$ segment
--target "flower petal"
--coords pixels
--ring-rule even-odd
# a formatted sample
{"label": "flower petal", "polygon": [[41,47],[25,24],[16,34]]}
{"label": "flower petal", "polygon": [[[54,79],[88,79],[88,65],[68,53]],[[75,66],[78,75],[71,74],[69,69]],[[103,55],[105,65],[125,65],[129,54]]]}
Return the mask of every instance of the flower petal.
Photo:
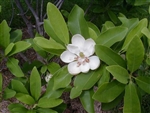
{"label": "flower petal", "polygon": [[67,48],[70,52],[74,54],[79,55],[80,51],[78,47],[72,44],[68,44],[67,47]]}
{"label": "flower petal", "polygon": [[87,39],[84,43],[83,50],[81,50],[85,53],[83,54],[88,57],[94,54],[95,50],[95,44],[94,40],[90,38],[91,39]]}
{"label": "flower petal", "polygon": [[72,63],[68,64],[68,70],[70,74],[75,75],[79,74],[81,72],[79,67],[77,63],[78,62],[70,62]]}
{"label": "flower petal", "polygon": [[63,62],[68,63],[73,62],[75,59],[76,55],[68,51],[64,51],[61,55],[60,58]]}
{"label": "flower petal", "polygon": [[90,69],[93,70],[97,69],[100,65],[100,61],[98,57],[96,56],[93,56],[89,57],[89,59],[90,63],[89,61]]}
{"label": "flower petal", "polygon": [[72,39],[72,44],[78,47],[79,47],[79,49],[83,47],[85,40],[83,36],[79,34],[77,34],[73,36]]}
{"label": "flower petal", "polygon": [[86,64],[81,64],[80,67],[81,72],[86,73],[90,70],[90,66],[89,63],[84,63]]}

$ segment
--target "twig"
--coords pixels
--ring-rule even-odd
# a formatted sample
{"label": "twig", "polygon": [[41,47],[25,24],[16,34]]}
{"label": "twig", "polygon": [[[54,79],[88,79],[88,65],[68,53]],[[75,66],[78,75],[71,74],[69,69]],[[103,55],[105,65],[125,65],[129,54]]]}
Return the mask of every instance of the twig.
{"label": "twig", "polygon": [[12,12],[11,18],[9,23],[9,27],[10,26],[14,17],[14,9],[13,0],[11,0]]}

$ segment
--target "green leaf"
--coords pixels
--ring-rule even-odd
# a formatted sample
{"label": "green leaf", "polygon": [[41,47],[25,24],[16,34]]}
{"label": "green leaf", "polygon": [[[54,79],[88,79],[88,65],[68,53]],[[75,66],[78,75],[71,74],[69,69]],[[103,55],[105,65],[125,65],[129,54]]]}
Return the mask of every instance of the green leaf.
{"label": "green leaf", "polygon": [[10,33],[9,33],[11,29],[10,28],[7,23],[6,20],[3,20],[0,24],[0,47],[4,48],[3,49],[7,47],[9,45],[10,41]]}
{"label": "green leaf", "polygon": [[26,104],[31,105],[35,104],[35,99],[34,101],[33,97],[29,96],[31,95],[21,93],[17,93],[15,96],[17,100],[19,100],[21,102]]}
{"label": "green leaf", "polygon": [[124,91],[125,85],[120,83],[115,80],[109,83],[105,83],[98,88],[98,89],[93,96],[93,99],[99,101],[99,102],[103,102],[106,103],[111,102],[115,99]]}
{"label": "green leaf", "polygon": [[123,67],[126,67],[126,63],[124,59],[123,61],[123,58],[114,51],[111,49],[105,46],[100,45],[96,45],[95,47],[96,55],[103,61],[107,64],[110,65],[119,65]]}
{"label": "green leaf", "polygon": [[11,81],[11,85],[12,89],[16,91],[18,93],[23,93],[28,94],[28,92],[26,88],[23,83],[18,80],[12,79]]}
{"label": "green leaf", "polygon": [[11,113],[27,113],[28,110],[22,105],[18,103],[12,103],[14,104],[10,104],[9,103],[8,108]]}
{"label": "green leaf", "polygon": [[67,67],[68,66],[65,66],[59,70],[55,75],[54,73],[54,88],[53,86],[54,90],[56,90],[62,88],[66,88],[70,83],[72,79],[72,76],[73,75],[69,74]]}
{"label": "green leaf", "polygon": [[60,65],[54,62],[52,62],[48,64],[47,67],[49,71],[53,76],[57,70],[58,71],[60,69]]}
{"label": "green leaf", "polygon": [[134,37],[138,36],[140,39],[142,36],[141,30],[145,27],[147,27],[148,22],[146,18],[145,18],[141,20],[136,27],[133,28],[128,34],[123,45],[122,50],[125,51],[127,50],[129,45],[133,39]]}
{"label": "green leaf", "polygon": [[10,33],[10,42],[17,42],[21,40],[22,36],[22,31],[19,29],[16,30]]}
{"label": "green leaf", "polygon": [[109,10],[107,12],[109,17],[111,20],[112,21],[116,24],[120,21],[119,20],[115,13],[113,11]]}
{"label": "green leaf", "polygon": [[35,37],[33,41],[40,47],[47,52],[57,55],[60,55],[65,49],[65,47],[55,41],[51,39],[49,40],[42,37]]}
{"label": "green leaf", "polygon": [[75,98],[81,94],[82,90],[87,90],[93,87],[96,82],[98,81],[101,76],[101,74],[100,74],[102,70],[101,69],[101,68],[98,69],[94,71],[91,71],[87,73],[82,73],[75,77],[74,84],[74,86],[71,90],[70,97],[71,99]]}
{"label": "green leaf", "polygon": [[[53,32],[57,35],[57,39],[58,37],[60,41],[61,40],[64,44],[68,44],[69,42],[69,34],[67,26],[63,17],[61,13],[54,4],[50,3],[48,3],[47,6],[47,15],[51,25],[50,26],[52,30],[52,31],[49,32],[50,36],[51,36],[52,33],[52,36],[53,36]],[[54,37],[50,37],[53,38],[55,41],[55,37]]]}
{"label": "green leaf", "polygon": [[84,17],[84,12],[79,6],[75,5],[71,11],[70,15],[69,13],[68,22],[68,26],[70,31],[72,35],[79,34],[80,34],[85,38],[90,38],[89,35],[88,29],[88,25]]}
{"label": "green leaf", "polygon": [[138,18],[134,18],[128,19],[124,16],[125,17],[118,17],[122,23],[122,25],[120,26],[127,27],[128,28],[128,32],[132,30],[130,29],[132,29],[139,23],[139,19]]}
{"label": "green leaf", "polygon": [[150,32],[148,28],[146,27],[144,27],[141,32],[150,40]]}
{"label": "green leaf", "polygon": [[2,73],[0,71],[0,93],[2,91],[3,79]]}
{"label": "green leaf", "polygon": [[4,89],[3,97],[4,99],[8,99],[14,97],[16,95],[16,91],[15,91],[11,89],[8,88]]}
{"label": "green leaf", "polygon": [[139,0],[135,0],[135,1],[134,5],[137,6],[146,5],[144,4],[149,4],[150,2],[150,0],[141,0],[143,1]]}
{"label": "green leaf", "polygon": [[106,21],[105,24],[104,23],[101,31],[102,33],[106,31],[111,28],[115,28],[115,24],[114,26],[113,22],[109,21]]}
{"label": "green leaf", "polygon": [[16,59],[12,58],[8,58],[7,65],[7,66],[11,73],[17,77],[23,77],[24,75],[24,74],[21,69],[19,65],[18,64],[19,61]]}
{"label": "green leaf", "polygon": [[12,49],[9,53],[8,55],[11,56],[15,54],[23,51],[29,48],[31,45],[30,43],[23,41],[19,41],[15,43],[14,44],[14,45]]}
{"label": "green leaf", "polygon": [[36,110],[31,110],[33,109],[29,110],[25,113],[37,113]]}
{"label": "green leaf", "polygon": [[5,52],[5,56],[7,56],[12,50],[15,44],[13,43],[11,43],[6,47]]}
{"label": "green leaf", "polygon": [[43,97],[41,98],[40,99],[38,102],[37,106],[43,108],[52,108],[57,106],[61,104],[63,101],[62,99],[56,99]]}
{"label": "green leaf", "polygon": [[131,41],[126,53],[127,64],[128,70],[130,70],[131,73],[138,69],[142,62],[144,58],[144,47],[142,42],[139,37],[136,36],[132,41]]}
{"label": "green leaf", "polygon": [[133,85],[135,84],[131,82],[125,87],[125,91],[124,102],[123,113],[141,113],[141,108],[140,103],[136,89],[135,85]]}
{"label": "green leaf", "polygon": [[136,82],[140,88],[149,94],[150,94],[150,77],[144,76],[140,76],[136,78],[135,77]]}
{"label": "green leaf", "polygon": [[94,30],[98,37],[99,34],[100,36],[100,31],[98,27],[94,24],[92,22],[88,22],[88,26]]}
{"label": "green leaf", "polygon": [[98,37],[96,41],[97,44],[102,45],[109,47],[110,47],[117,42],[121,41],[122,40],[123,40],[127,33],[128,29],[125,27],[121,27],[117,26],[119,27],[114,27],[109,29],[104,32],[101,33]]}
{"label": "green leaf", "polygon": [[38,108],[37,111],[39,113],[58,113],[58,112],[51,109],[43,108]]}
{"label": "green leaf", "polygon": [[127,84],[128,83],[129,75],[128,71],[124,68],[118,65],[111,65],[113,66],[109,66],[105,68],[113,75],[115,79],[124,84]]}
{"label": "green leaf", "polygon": [[90,113],[95,113],[94,108],[94,99],[93,101],[92,96],[94,93],[93,89],[85,91],[84,90],[80,96],[80,100],[82,104],[82,105],[87,112]]}
{"label": "green leaf", "polygon": [[41,78],[39,73],[36,67],[35,66],[31,72],[30,79],[30,89],[31,95],[36,99],[34,100],[38,100],[41,94]]}

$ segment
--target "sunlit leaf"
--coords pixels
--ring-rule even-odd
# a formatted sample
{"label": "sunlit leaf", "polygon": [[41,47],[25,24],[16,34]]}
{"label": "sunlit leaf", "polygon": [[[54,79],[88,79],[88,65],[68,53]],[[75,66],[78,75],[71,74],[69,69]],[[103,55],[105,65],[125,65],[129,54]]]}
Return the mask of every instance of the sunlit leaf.
{"label": "sunlit leaf", "polygon": [[15,44],[13,43],[11,43],[6,47],[5,52],[5,56],[9,54],[12,50]]}
{"label": "sunlit leaf", "polygon": [[125,92],[124,101],[123,113],[141,113],[141,109],[140,102],[138,96],[138,92],[137,94],[136,88],[134,83],[130,82],[125,88]]}
{"label": "sunlit leaf", "polygon": [[9,111],[12,113],[27,113],[28,110],[22,105],[18,103],[11,103],[13,104],[9,104],[8,107]]}
{"label": "sunlit leaf", "polygon": [[30,79],[30,89],[31,95],[36,99],[34,100],[38,100],[41,94],[41,78],[39,73],[36,67],[35,66],[31,72]]}
{"label": "sunlit leaf", "polygon": [[112,23],[114,22],[108,21],[106,21],[103,25],[101,32],[104,32],[111,28],[114,28],[116,26]]}
{"label": "sunlit leaf", "polygon": [[128,69],[132,72],[133,72],[138,69],[142,62],[144,58],[144,47],[142,42],[139,37],[135,36],[137,37],[133,38],[133,40],[131,41],[126,53],[127,65]]}
{"label": "sunlit leaf", "polygon": [[60,69],[60,65],[54,62],[52,62],[48,64],[47,67],[49,71],[52,75],[56,73],[55,72],[59,70]]}

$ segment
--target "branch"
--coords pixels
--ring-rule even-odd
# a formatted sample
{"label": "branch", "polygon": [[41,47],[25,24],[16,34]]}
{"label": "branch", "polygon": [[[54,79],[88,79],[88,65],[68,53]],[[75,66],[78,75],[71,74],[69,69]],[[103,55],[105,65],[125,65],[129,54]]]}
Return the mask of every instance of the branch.
{"label": "branch", "polygon": [[11,20],[10,18],[9,26],[10,26],[14,17],[14,8],[13,1],[11,0],[12,11]]}
{"label": "branch", "polygon": [[32,37],[33,38],[34,37],[32,25],[31,23],[24,14],[23,8],[20,2],[20,0],[14,0],[20,12],[20,15],[23,19],[27,26],[28,30],[28,32],[31,38]]}

